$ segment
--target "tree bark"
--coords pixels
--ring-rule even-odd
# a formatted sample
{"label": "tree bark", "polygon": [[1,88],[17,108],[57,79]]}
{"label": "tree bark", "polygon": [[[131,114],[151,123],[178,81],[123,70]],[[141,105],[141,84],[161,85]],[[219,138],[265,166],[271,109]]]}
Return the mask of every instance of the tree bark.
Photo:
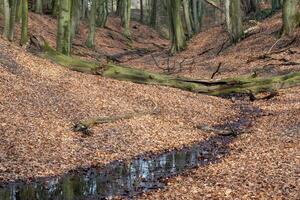
{"label": "tree bark", "polygon": [[68,55],[70,54],[71,44],[71,0],[61,0],[60,2],[59,9],[57,38],[57,51],[62,53],[66,55]]}
{"label": "tree bark", "polygon": [[232,42],[236,43],[237,42],[242,38],[244,32],[243,31],[242,20],[241,5],[240,0],[225,0],[225,10],[226,20],[227,30],[230,36]]}
{"label": "tree bark", "polygon": [[29,39],[28,36],[28,0],[22,0],[22,25],[21,36],[21,40],[20,42],[21,46],[25,45],[27,44]]}
{"label": "tree bark", "polygon": [[4,26],[3,37],[7,39],[8,39],[9,35],[10,18],[10,11],[9,0],[4,0],[4,4],[3,2],[4,8]]}
{"label": "tree bark", "polygon": [[171,41],[171,46],[170,53],[173,54],[174,54],[182,50],[186,45],[185,37],[181,20],[180,11],[180,0],[165,0],[167,1],[167,5],[169,20],[170,37]]}
{"label": "tree bark", "polygon": [[144,21],[144,11],[143,0],[140,0],[140,22],[143,23]]}
{"label": "tree bark", "polygon": [[272,0],[271,2],[272,6],[272,10],[274,11],[280,9],[282,7],[281,0]]}
{"label": "tree bark", "polygon": [[16,16],[17,10],[17,0],[11,0],[10,3],[11,1],[10,12],[9,28],[8,40],[10,41],[13,41],[15,29]]}
{"label": "tree bark", "polygon": [[130,38],[130,29],[131,13],[131,0],[123,0],[121,4],[121,22],[124,29],[124,35],[129,38]]}
{"label": "tree bark", "polygon": [[154,28],[156,27],[157,19],[157,0],[152,0],[151,10],[150,21],[150,26]]}
{"label": "tree bark", "polygon": [[43,1],[41,0],[36,0],[35,8],[35,12],[39,14],[43,14]]}
{"label": "tree bark", "polygon": [[282,34],[285,35],[292,34],[290,33],[294,32],[295,28],[299,26],[300,18],[300,16],[298,12],[298,5],[297,7],[298,0],[284,0],[283,3],[283,13],[282,18],[283,16],[283,21]]}
{"label": "tree bark", "polygon": [[96,23],[98,27],[104,27],[107,21],[108,14],[108,10],[107,8],[108,4],[107,0],[99,0],[101,1],[97,1],[97,14]]}
{"label": "tree bark", "polygon": [[86,46],[89,48],[94,48],[95,44],[95,37],[96,23],[96,19],[95,21],[96,15],[96,0],[92,0],[91,10],[90,14],[89,25],[89,30],[88,37],[86,42]]}
{"label": "tree bark", "polygon": [[81,12],[81,0],[72,0],[72,12],[71,29],[71,42],[75,36],[78,32],[80,24]]}
{"label": "tree bark", "polygon": [[191,37],[192,37],[193,33],[192,28],[190,12],[189,0],[183,0],[183,6],[184,14],[185,22],[187,30],[188,36]]}

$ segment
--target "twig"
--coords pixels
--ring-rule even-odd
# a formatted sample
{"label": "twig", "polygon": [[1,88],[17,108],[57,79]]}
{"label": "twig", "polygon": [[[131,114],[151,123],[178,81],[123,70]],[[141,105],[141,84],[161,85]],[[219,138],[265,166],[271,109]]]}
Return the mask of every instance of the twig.
{"label": "twig", "polygon": [[278,39],[271,47],[268,51],[267,54],[270,54],[272,50],[276,45],[282,38]]}
{"label": "twig", "polygon": [[217,9],[223,13],[224,13],[224,10],[217,5],[213,2],[209,0],[204,0],[206,3]]}
{"label": "twig", "polygon": [[211,79],[213,79],[216,74],[220,72],[219,71],[222,65],[221,61],[218,65],[218,66],[215,72],[212,74]]}
{"label": "twig", "polygon": [[221,46],[221,47],[217,53],[216,52],[216,56],[217,56],[221,53],[224,48],[225,44],[230,40],[228,38]]}

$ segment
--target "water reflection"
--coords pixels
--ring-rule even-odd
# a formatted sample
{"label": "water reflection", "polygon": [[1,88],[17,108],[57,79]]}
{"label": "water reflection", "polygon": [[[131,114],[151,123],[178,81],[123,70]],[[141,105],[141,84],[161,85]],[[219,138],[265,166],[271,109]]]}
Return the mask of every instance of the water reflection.
{"label": "water reflection", "polygon": [[[131,196],[135,194],[166,186],[160,179],[180,173],[187,169],[206,164],[211,161],[215,160],[229,151],[224,146],[224,140],[218,139],[210,140],[209,146],[219,144],[211,150],[210,160],[203,157],[204,153],[208,151],[206,143],[199,144],[189,148],[165,153],[151,159],[146,159],[140,158],[133,160],[130,164],[121,162],[112,163],[101,169],[91,169],[76,173],[72,173],[63,177],[53,178],[46,180],[42,180],[29,184],[16,183],[0,187],[0,200],[62,200],[97,199],[110,199],[117,196]],[[218,142],[213,140],[221,140]]]}

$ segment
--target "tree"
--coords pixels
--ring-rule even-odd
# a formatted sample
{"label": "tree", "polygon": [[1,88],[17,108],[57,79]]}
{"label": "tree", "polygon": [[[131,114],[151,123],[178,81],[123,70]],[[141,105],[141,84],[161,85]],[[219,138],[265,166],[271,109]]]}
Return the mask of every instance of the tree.
{"label": "tree", "polygon": [[59,10],[58,22],[57,37],[57,51],[62,53],[66,55],[68,55],[70,54],[71,44],[71,0],[62,0],[60,1]]}
{"label": "tree", "polygon": [[100,1],[98,0],[96,3],[97,10],[96,15],[97,16],[96,19],[96,25],[99,27],[104,27],[106,23],[108,15],[108,0],[100,0]]}
{"label": "tree", "polygon": [[17,0],[10,0],[11,5],[10,8],[10,13],[9,26],[8,39],[9,41],[13,41],[15,28],[16,17],[17,7]]}
{"label": "tree", "polygon": [[22,0],[22,26],[21,35],[21,39],[20,43],[22,46],[27,44],[28,42],[28,0]]}
{"label": "tree", "polygon": [[78,32],[80,24],[81,10],[81,0],[72,0],[72,14],[71,31],[71,40],[73,39]]}
{"label": "tree", "polygon": [[94,48],[95,44],[95,37],[96,21],[95,23],[96,19],[95,20],[96,16],[96,0],[92,0],[90,16],[89,21],[89,30],[88,37],[86,42],[86,46],[89,48]]}
{"label": "tree", "polygon": [[43,14],[43,1],[41,0],[36,0],[35,8],[35,12],[39,14]]}
{"label": "tree", "polygon": [[9,34],[10,18],[10,9],[9,0],[4,0],[3,7],[4,5],[4,26],[3,37],[7,39],[8,39]]}
{"label": "tree", "polygon": [[181,0],[166,0],[169,19],[169,26],[170,32],[171,46],[170,53],[173,54],[182,50],[186,45],[185,37],[183,28],[181,20],[180,11],[180,6]]}
{"label": "tree", "polygon": [[271,1],[272,7],[273,12],[275,10],[276,10],[280,9],[282,6],[282,2],[281,4],[282,0],[273,0]]}
{"label": "tree", "polygon": [[154,28],[156,27],[157,19],[157,0],[152,0],[151,10],[150,21],[150,26]]}
{"label": "tree", "polygon": [[189,0],[183,0],[183,6],[184,14],[185,22],[189,38],[190,37],[192,37],[193,33],[192,29],[191,16],[190,7]]}
{"label": "tree", "polygon": [[124,29],[124,35],[129,38],[130,36],[130,26],[131,10],[131,0],[124,0],[120,2],[123,2],[119,4],[120,8],[119,7],[121,14],[120,12],[121,16],[121,22]]}
{"label": "tree", "polygon": [[144,11],[143,0],[140,0],[140,22],[143,23],[144,19]]}
{"label": "tree", "polygon": [[298,0],[284,0],[283,3],[283,20],[282,33],[283,35],[287,34],[291,34],[299,24],[300,20],[300,16],[298,10],[298,5],[297,7]]}
{"label": "tree", "polygon": [[241,5],[240,0],[225,0],[225,10],[226,22],[227,30],[230,36],[232,42],[238,42],[243,35],[244,34],[243,29],[242,22],[242,18]]}

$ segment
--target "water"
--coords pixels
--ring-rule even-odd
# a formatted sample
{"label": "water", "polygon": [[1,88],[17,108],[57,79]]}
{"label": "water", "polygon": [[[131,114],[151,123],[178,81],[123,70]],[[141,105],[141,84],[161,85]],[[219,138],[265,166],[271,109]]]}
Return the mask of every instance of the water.
{"label": "water", "polygon": [[52,178],[44,178],[28,184],[19,182],[4,185],[0,186],[0,200],[36,200],[40,199],[45,200],[61,200],[94,199],[111,199],[117,197],[125,197],[129,198],[141,193],[164,187],[166,183],[164,179],[184,172],[189,169],[217,162],[221,158],[229,153],[228,146],[233,137],[226,137],[214,136],[214,137],[188,148],[164,153],[152,157],[142,156],[131,161],[130,163],[126,162],[113,162],[101,168],[79,169],[64,176]]}

